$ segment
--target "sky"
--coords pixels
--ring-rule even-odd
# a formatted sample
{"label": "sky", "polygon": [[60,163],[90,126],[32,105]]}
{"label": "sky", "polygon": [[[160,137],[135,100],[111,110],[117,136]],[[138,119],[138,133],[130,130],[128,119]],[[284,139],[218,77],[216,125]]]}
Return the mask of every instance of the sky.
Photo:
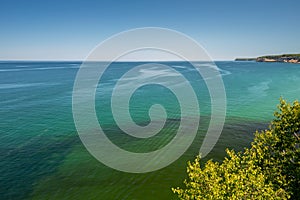
{"label": "sky", "polygon": [[204,47],[213,60],[231,60],[237,57],[256,57],[262,55],[286,53],[300,53],[300,47],[300,13],[300,0],[289,0],[285,1],[271,0],[190,0],[183,1],[175,0],[130,0],[126,1],[106,0],[24,0],[0,0],[0,60],[82,60],[101,42],[115,34],[134,28],[151,27],[159,27],[171,29],[184,33],[195,40]]}

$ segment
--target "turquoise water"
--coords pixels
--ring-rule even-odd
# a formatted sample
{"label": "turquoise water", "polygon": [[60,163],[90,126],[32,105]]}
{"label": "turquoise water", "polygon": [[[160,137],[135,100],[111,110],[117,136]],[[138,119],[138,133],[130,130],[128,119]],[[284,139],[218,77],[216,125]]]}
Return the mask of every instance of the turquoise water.
{"label": "turquoise water", "polygon": [[[72,111],[72,93],[74,80],[81,63],[77,62],[23,62],[0,62],[0,199],[169,199],[173,197],[170,188],[181,185],[185,175],[186,161],[192,159],[198,152],[205,132],[209,123],[210,107],[210,99],[205,83],[188,63],[176,62],[168,62],[163,64],[171,66],[185,76],[193,86],[199,100],[201,117],[199,133],[188,151],[179,159],[166,168],[154,172],[143,174],[133,174],[116,171],[98,162],[84,148],[77,134],[73,120]],[[225,147],[234,148],[240,150],[251,142],[253,132],[257,129],[265,129],[271,119],[281,96],[289,101],[300,99],[300,64],[274,63],[236,62],[226,62],[216,62],[224,82],[227,98],[227,111],[225,127],[217,144],[213,150],[205,159],[212,158],[218,160],[223,159]],[[144,152],[156,150],[167,144],[173,137],[173,133],[178,127],[179,108],[176,99],[172,93],[163,87],[155,86],[143,87],[135,93],[130,104],[131,114],[136,123],[141,125],[149,123],[148,109],[152,104],[157,103],[164,105],[168,114],[168,123],[162,132],[155,137],[146,140],[130,138],[119,130],[113,119],[110,107],[110,98],[111,89],[124,72],[141,63],[130,63],[113,63],[97,89],[96,100],[97,115],[109,138],[116,144],[125,149],[136,152]],[[157,72],[154,68],[142,73],[153,76],[157,73],[166,75],[166,82],[171,75],[167,72]]]}

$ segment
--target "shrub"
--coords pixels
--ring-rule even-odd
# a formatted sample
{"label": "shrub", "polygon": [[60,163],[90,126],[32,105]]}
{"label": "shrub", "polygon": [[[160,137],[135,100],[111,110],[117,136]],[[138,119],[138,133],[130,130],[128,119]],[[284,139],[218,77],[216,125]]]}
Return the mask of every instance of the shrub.
{"label": "shrub", "polygon": [[214,162],[210,159],[202,168],[200,165],[200,157],[198,156],[193,163],[189,162],[187,167],[188,179],[184,181],[185,188],[172,188],[173,192],[177,194],[179,198],[187,200],[192,199],[290,199],[299,199],[300,191],[300,104],[296,100],[292,105],[281,99],[278,107],[279,111],[275,112],[275,118],[271,123],[269,129],[261,132],[256,132],[254,140],[251,144],[251,148],[246,148],[244,152],[236,152],[232,150],[226,150],[228,157],[226,157],[222,163]]}

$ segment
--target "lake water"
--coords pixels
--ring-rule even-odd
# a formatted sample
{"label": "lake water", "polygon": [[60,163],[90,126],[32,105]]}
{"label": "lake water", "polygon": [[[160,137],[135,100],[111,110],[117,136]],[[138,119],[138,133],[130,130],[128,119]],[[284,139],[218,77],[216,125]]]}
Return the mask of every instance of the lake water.
{"label": "lake water", "polygon": [[[180,62],[163,62],[184,75],[193,86],[199,101],[201,118],[199,131],[194,141],[188,150],[177,160],[170,165],[157,171],[139,174],[122,172],[109,168],[91,156],[80,141],[74,123],[72,112],[72,94],[74,81],[81,62],[7,62],[1,61],[0,67],[0,199],[155,199],[170,199],[174,197],[171,191],[171,187],[181,186],[183,180],[186,176],[186,162],[192,159],[197,155],[209,123],[210,109],[210,98],[204,81],[188,63]],[[288,101],[300,100],[300,64],[218,61],[216,64],[224,82],[227,99],[227,109],[225,126],[216,146],[204,160],[210,159],[221,160],[224,156],[225,147],[240,150],[250,145],[254,131],[267,128],[281,96]],[[110,140],[115,144],[126,150],[136,152],[146,152],[160,149],[170,141],[180,122],[180,115],[178,103],[175,96],[167,89],[157,86],[141,88],[135,92],[130,103],[132,117],[137,124],[143,125],[149,122],[148,110],[152,104],[160,104],[164,105],[168,114],[168,119],[163,132],[153,139],[134,139],[122,133],[114,121],[110,105],[110,95],[114,86],[123,74],[130,69],[144,63],[130,62],[112,63],[104,78],[100,80],[96,93],[96,108],[98,119]],[[173,73],[166,71],[161,71],[153,67],[140,72],[147,78],[163,76],[167,82]]]}

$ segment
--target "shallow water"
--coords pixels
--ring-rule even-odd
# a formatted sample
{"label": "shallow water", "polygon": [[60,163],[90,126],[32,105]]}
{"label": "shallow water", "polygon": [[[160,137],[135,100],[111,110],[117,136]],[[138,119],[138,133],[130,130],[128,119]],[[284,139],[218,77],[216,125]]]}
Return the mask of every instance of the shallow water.
{"label": "shallow water", "polygon": [[[169,199],[174,196],[169,188],[181,185],[185,175],[186,161],[194,158],[198,153],[209,122],[210,108],[209,94],[204,82],[190,65],[186,63],[170,62],[164,63],[183,73],[193,86],[199,100],[201,117],[199,131],[193,143],[182,157],[167,167],[157,171],[144,174],[135,174],[120,172],[103,165],[91,156],[83,146],[76,132],[72,114],[72,93],[74,80],[81,63],[71,62],[0,62],[0,165],[0,199],[151,199]],[[265,129],[271,119],[281,96],[289,101],[300,99],[300,64],[274,63],[238,62],[217,62],[218,69],[222,76],[226,90],[227,100],[227,111],[225,127],[217,144],[212,151],[205,159],[222,160],[225,148],[232,148],[240,150],[249,145],[253,137],[253,132],[257,129]],[[163,104],[168,114],[168,121],[162,132],[151,139],[133,139],[119,130],[112,116],[110,104],[110,94],[114,86],[124,72],[141,63],[113,63],[106,75],[99,83],[96,95],[96,108],[98,119],[112,142],[129,151],[138,152],[145,152],[160,149],[172,139],[180,122],[180,115],[178,102],[171,92],[160,86],[146,87],[137,90],[130,102],[131,115],[138,125],[147,125],[150,119],[148,113],[149,108],[154,104]],[[165,77],[165,81],[174,76],[171,72],[151,68],[140,71],[142,78],[154,80],[158,76]]]}

